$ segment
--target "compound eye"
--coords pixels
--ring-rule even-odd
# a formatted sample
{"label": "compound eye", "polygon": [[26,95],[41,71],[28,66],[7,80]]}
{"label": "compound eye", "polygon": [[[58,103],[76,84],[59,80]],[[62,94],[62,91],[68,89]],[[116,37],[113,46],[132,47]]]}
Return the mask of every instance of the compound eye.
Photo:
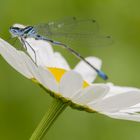
{"label": "compound eye", "polygon": [[17,30],[11,29],[11,32],[13,35],[17,35],[18,31],[17,33]]}
{"label": "compound eye", "polygon": [[10,31],[14,33],[15,34],[17,34],[19,32],[19,28],[14,27],[10,27]]}

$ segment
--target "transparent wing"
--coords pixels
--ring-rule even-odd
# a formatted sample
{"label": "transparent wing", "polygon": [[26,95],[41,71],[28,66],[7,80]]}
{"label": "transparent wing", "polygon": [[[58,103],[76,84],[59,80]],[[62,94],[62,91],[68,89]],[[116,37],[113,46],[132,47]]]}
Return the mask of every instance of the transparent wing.
{"label": "transparent wing", "polygon": [[62,40],[63,42],[66,38],[66,40],[72,40],[77,41],[75,40],[82,42],[80,41],[88,42],[95,45],[102,44],[104,45],[110,43],[111,41],[110,37],[108,36],[104,36],[99,33],[99,29],[98,25],[95,20],[87,19],[77,19],[73,17],[73,18],[66,19],[59,21],[53,22],[49,22],[46,24],[41,24],[34,26],[34,27],[38,34],[53,40],[60,41]]}

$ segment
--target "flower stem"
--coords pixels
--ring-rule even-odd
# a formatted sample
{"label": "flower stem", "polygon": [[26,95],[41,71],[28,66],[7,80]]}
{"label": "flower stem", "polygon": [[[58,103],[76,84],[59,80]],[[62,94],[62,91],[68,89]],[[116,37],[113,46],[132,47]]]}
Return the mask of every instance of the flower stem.
{"label": "flower stem", "polygon": [[49,109],[46,113],[41,121],[33,133],[30,139],[31,140],[41,140],[45,135],[48,131],[49,129],[57,118],[64,110],[67,106],[67,104],[58,99],[53,99],[53,101],[49,108]]}

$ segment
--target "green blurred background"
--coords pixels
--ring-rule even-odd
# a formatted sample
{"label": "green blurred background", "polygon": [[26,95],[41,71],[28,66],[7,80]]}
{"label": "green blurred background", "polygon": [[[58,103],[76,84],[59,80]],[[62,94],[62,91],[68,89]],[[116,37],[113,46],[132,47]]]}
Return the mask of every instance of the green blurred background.
{"label": "green blurred background", "polygon": [[[41,22],[45,22],[66,17],[73,16],[87,18],[91,17],[96,19],[100,26],[101,31],[112,36],[113,42],[110,46],[106,47],[89,49],[77,48],[84,56],[94,55],[103,59],[103,69],[109,76],[109,81],[122,86],[129,86],[140,87],[140,66],[139,62],[140,58],[140,0],[68,0],[70,1],[62,0],[41,0],[37,1],[33,0],[0,0],[0,36],[5,39],[9,38],[8,28],[14,23],[31,24],[36,24]],[[50,102],[52,101],[52,98],[36,85],[22,76],[14,70],[0,57],[0,131],[0,140],[28,140],[30,136],[46,111]],[[52,140],[140,140],[140,123],[112,119],[98,114],[92,114],[75,110],[68,108],[59,118],[50,130],[46,137],[43,139]],[[63,51],[64,54],[73,67],[78,61],[78,60]],[[98,83],[103,81],[98,78]]]}

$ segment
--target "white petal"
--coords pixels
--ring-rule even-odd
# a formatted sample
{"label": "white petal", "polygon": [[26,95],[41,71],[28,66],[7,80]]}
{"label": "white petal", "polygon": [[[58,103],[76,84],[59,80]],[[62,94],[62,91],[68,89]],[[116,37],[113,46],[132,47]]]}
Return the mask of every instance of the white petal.
{"label": "white petal", "polygon": [[123,113],[120,112],[116,113],[104,113],[106,112],[102,113],[112,118],[119,119],[128,120],[140,122],[140,114],[136,113],[135,114]]}
{"label": "white petal", "polygon": [[60,93],[65,97],[71,98],[75,93],[82,89],[83,84],[83,80],[81,76],[77,72],[71,71],[67,72],[66,72],[61,79],[60,84]]}
{"label": "white petal", "polygon": [[[82,75],[83,79],[90,83],[94,81],[97,75],[98,74],[94,71],[96,70],[94,70],[85,63],[86,62],[81,61],[76,65],[77,66],[73,69]],[[102,62],[99,58],[95,57],[88,57],[85,59],[98,69],[102,68],[101,67]]]}
{"label": "white petal", "polygon": [[33,63],[26,54],[22,52],[17,50],[8,43],[1,39],[0,40],[0,53],[7,62],[15,69],[19,72],[26,77],[30,78],[34,78],[33,77],[32,73],[28,70],[28,66],[26,65],[26,61],[29,61],[29,63]]}
{"label": "white petal", "polygon": [[38,65],[44,67],[50,67],[54,66],[54,53],[52,47],[48,42],[40,40],[36,40],[32,38],[27,38],[25,44],[26,42],[27,51],[32,58],[37,64]]}
{"label": "white petal", "polygon": [[77,93],[73,98],[72,100],[77,103],[82,104],[89,105],[87,104],[91,105],[88,103],[94,103],[101,99],[102,98],[108,93],[109,89],[109,87],[105,84],[96,84],[92,85],[82,90],[81,93]]}
{"label": "white petal", "polygon": [[140,103],[139,103],[135,105],[128,108],[128,109],[130,113],[135,113],[140,112]]}
{"label": "white petal", "polygon": [[[36,40],[32,38],[29,38],[25,40],[27,41],[26,44],[27,50],[30,55],[34,61],[36,61],[37,65],[45,67],[53,67],[62,68],[66,70],[70,70],[70,68],[67,62],[61,54],[57,52],[53,52],[52,46],[48,42],[40,40]],[[33,51],[32,49],[33,47]]]}
{"label": "white petal", "polygon": [[46,69],[42,68],[43,67],[38,67],[38,75],[36,75],[37,80],[45,87],[50,90],[56,93],[58,93],[58,84],[55,79],[54,77],[51,73],[51,72]]}
{"label": "white petal", "polygon": [[25,57],[26,66],[27,66],[29,71],[30,71],[31,74],[32,72],[33,77],[43,86],[48,89],[54,92],[58,93],[58,85],[54,77],[50,71],[45,68],[38,66],[38,67],[33,63],[30,63],[30,61],[32,62],[32,60],[31,59],[27,57],[26,59]]}
{"label": "white petal", "polygon": [[59,52],[55,52],[54,54],[55,60],[55,67],[60,68],[67,70],[70,70],[70,68],[67,62],[64,58]]}
{"label": "white petal", "polygon": [[56,81],[52,74],[46,69],[39,67],[36,66],[29,57],[29,56],[24,53],[24,52],[16,50],[16,49],[6,42],[4,40],[0,39],[0,53],[9,64],[19,72],[23,75],[27,77],[28,78],[34,78],[38,80],[43,86],[55,92],[58,92],[58,86]]}
{"label": "white petal", "polygon": [[110,90],[107,96],[105,97],[113,96],[117,94],[119,94],[130,91],[139,91],[139,89],[132,87],[126,87],[116,86],[112,84],[114,83],[107,83],[107,84],[110,88]]}
{"label": "white petal", "polygon": [[111,96],[102,100],[101,101],[94,104],[92,104],[92,107],[96,110],[100,112],[117,112],[123,110],[128,110],[126,109],[139,103],[140,103],[140,91],[128,91],[130,92],[125,92],[120,94],[114,95],[116,96]]}

